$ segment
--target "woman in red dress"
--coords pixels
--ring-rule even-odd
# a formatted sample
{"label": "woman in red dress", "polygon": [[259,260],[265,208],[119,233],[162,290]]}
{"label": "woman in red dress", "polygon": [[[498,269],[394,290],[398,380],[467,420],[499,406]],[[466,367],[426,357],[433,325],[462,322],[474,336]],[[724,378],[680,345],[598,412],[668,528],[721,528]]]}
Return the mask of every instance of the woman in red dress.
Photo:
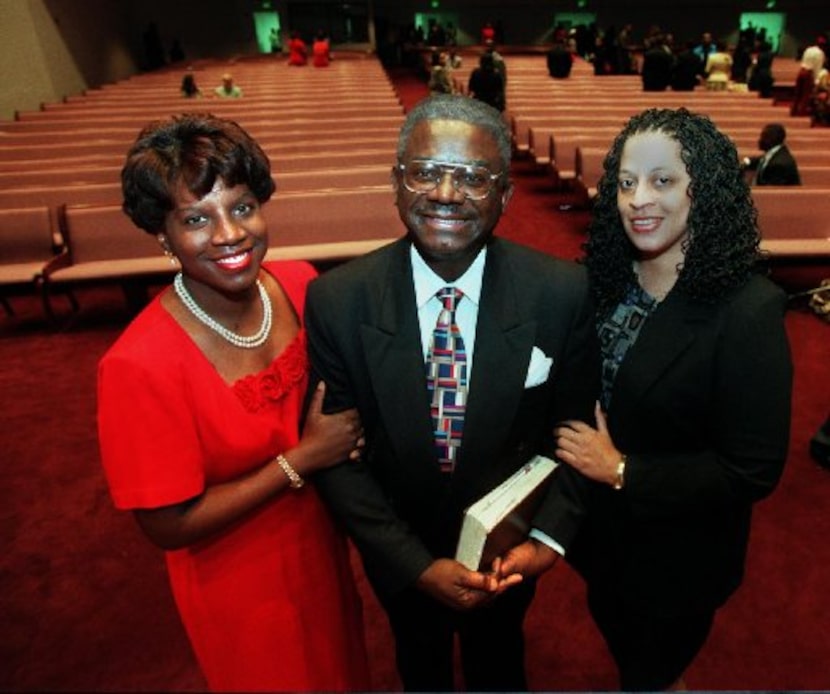
{"label": "woman in red dress", "polygon": [[321,411],[323,389],[315,391],[302,429],[299,425],[309,380],[302,316],[305,289],[315,270],[302,262],[262,263],[269,243],[261,207],[274,191],[268,159],[260,148],[237,124],[207,116],[185,116],[145,128],[131,149],[122,173],[125,211],[141,229],[156,235],[163,250],[182,267],[172,286],[159,294],[126,329],[99,364],[98,415],[102,461],[116,507],[132,510],[143,532],[165,552],[175,600],[199,663],[212,690],[307,690],[349,691],[368,687],[360,601],[351,575],[346,543],[306,478],[315,470],[358,457],[364,440],[359,420],[354,410],[326,416]]}
{"label": "woman in red dress", "polygon": [[324,32],[320,31],[317,34],[312,44],[312,57],[314,67],[328,67],[331,59],[330,48],[330,42]]}
{"label": "woman in red dress", "polygon": [[288,61],[288,65],[293,66],[305,66],[307,63],[307,45],[302,39],[298,31],[292,31],[290,39],[288,43],[289,56]]}

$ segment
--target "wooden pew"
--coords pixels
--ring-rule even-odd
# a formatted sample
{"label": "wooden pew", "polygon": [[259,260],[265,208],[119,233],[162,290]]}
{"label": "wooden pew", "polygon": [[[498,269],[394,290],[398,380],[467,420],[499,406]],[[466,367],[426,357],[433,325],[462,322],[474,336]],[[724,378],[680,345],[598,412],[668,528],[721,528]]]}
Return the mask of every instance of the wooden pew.
{"label": "wooden pew", "polygon": [[9,316],[15,314],[7,298],[8,294],[20,288],[34,288],[34,284],[45,264],[54,257],[48,207],[40,206],[0,209],[0,279],[0,302]]}
{"label": "wooden pew", "polygon": [[809,188],[801,186],[761,186],[752,189],[752,196],[759,213],[759,225],[762,236],[762,249],[770,254],[773,259],[802,259],[826,261],[830,259],[830,188]]}
{"label": "wooden pew", "polygon": [[799,166],[799,172],[803,186],[808,187],[814,187],[830,189],[830,154],[828,157],[828,164],[825,166],[810,165],[806,166]]}
{"label": "wooden pew", "polygon": [[[403,235],[403,227],[393,203],[393,194],[390,189],[370,188],[357,190],[332,190],[290,193],[276,196],[262,207],[269,230],[270,242],[267,259],[304,259],[325,266],[363,254]],[[66,251],[43,268],[40,283],[44,304],[48,313],[52,315],[50,297],[54,291],[92,282],[119,282],[130,297],[133,287],[152,281],[167,280],[177,270],[162,253],[154,236],[136,228],[118,205],[66,205],[61,210],[60,218],[62,235],[66,242]]]}

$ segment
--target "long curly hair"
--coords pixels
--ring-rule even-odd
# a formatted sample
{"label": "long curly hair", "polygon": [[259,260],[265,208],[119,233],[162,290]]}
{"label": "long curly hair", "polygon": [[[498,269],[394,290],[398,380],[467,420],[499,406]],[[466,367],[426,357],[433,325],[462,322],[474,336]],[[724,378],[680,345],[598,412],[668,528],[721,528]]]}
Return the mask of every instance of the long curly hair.
{"label": "long curly hair", "polygon": [[660,131],[678,142],[690,182],[687,193],[691,201],[687,224],[689,234],[683,245],[684,259],[675,289],[701,302],[713,303],[746,281],[753,273],[761,271],[760,234],[751,193],[740,167],[737,151],[731,140],[717,129],[709,118],[684,109],[655,109],[646,110],[630,119],[616,138],[604,161],[604,173],[600,180],[587,242],[582,246],[585,253],[584,262],[588,269],[600,314],[604,315],[620,302],[629,287],[636,281],[632,264],[638,254],[625,233],[617,202],[618,178],[623,148],[630,137],[643,132]]}

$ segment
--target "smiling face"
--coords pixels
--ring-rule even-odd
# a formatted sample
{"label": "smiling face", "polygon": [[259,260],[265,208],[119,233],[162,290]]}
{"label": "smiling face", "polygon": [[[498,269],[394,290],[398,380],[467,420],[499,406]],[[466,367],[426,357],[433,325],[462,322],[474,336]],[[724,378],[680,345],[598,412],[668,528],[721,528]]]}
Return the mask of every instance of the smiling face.
{"label": "smiling face", "polygon": [[688,236],[687,225],[691,202],[688,192],[690,179],[683,161],[679,142],[661,131],[649,131],[634,134],[626,141],[622,153],[618,178],[617,205],[626,234],[643,259],[663,258],[679,265],[683,259],[682,243]]}
{"label": "smiling face", "polygon": [[[495,181],[489,194],[481,200],[472,200],[455,188],[451,175],[446,174],[432,191],[423,194],[412,192],[403,185],[400,170],[395,168],[396,204],[401,218],[409,231],[409,236],[419,253],[435,272],[448,281],[454,280],[466,270],[490,238],[512,191],[507,172]],[[494,174],[503,170],[498,145],[494,137],[483,127],[454,120],[425,120],[415,125],[401,158],[403,164],[420,161],[437,161],[451,164],[485,166]]]}
{"label": "smiling face", "polygon": [[174,208],[165,219],[165,232],[160,239],[178,259],[190,290],[197,302],[209,311],[210,304],[221,296],[227,298],[246,295],[252,290],[268,245],[266,224],[258,201],[245,183],[229,188],[221,178],[217,178],[215,185],[203,198],[197,198],[182,184],[174,192]]}

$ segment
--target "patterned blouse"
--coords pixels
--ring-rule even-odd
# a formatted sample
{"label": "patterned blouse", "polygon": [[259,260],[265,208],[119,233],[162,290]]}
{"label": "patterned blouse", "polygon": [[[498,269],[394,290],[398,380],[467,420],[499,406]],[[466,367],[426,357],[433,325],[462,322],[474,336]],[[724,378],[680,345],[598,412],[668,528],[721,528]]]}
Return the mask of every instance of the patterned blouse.
{"label": "patterned blouse", "polygon": [[607,411],[610,404],[614,381],[627,352],[636,340],[643,325],[660,303],[642,289],[639,284],[634,283],[614,310],[598,323],[598,330],[602,355],[602,388],[600,400],[603,410]]}

